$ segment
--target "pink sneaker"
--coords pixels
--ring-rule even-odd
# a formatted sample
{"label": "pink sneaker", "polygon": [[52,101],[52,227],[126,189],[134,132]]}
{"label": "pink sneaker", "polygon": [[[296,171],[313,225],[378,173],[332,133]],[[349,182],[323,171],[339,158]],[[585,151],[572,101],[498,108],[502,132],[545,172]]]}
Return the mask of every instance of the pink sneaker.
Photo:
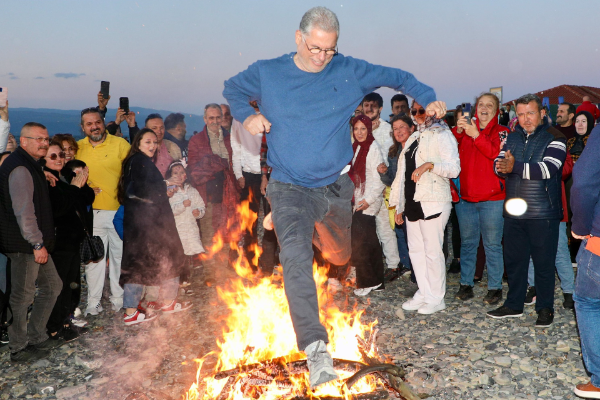
{"label": "pink sneaker", "polygon": [[187,310],[192,307],[192,303],[188,301],[180,302],[175,301],[177,300],[173,300],[171,303],[163,305],[160,309],[163,313],[174,313],[183,311]]}
{"label": "pink sneaker", "polygon": [[124,324],[127,325],[132,325],[139,324],[139,323],[152,321],[153,319],[157,318],[158,314],[149,315],[142,313],[137,310],[131,315],[124,314]]}

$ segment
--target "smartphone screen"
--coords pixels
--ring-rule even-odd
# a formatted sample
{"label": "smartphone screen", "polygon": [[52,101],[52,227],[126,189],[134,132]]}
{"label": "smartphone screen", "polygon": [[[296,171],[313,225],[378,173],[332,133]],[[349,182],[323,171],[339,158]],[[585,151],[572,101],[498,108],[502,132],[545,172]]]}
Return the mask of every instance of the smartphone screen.
{"label": "smartphone screen", "polygon": [[123,109],[126,114],[129,113],[129,101],[128,97],[121,97],[120,100],[120,104],[119,108]]}
{"label": "smartphone screen", "polygon": [[0,107],[6,107],[7,101],[7,88],[5,87],[0,87]]}
{"label": "smartphone screen", "polygon": [[108,99],[109,95],[109,92],[110,82],[106,81],[101,81],[101,93],[104,99]]}

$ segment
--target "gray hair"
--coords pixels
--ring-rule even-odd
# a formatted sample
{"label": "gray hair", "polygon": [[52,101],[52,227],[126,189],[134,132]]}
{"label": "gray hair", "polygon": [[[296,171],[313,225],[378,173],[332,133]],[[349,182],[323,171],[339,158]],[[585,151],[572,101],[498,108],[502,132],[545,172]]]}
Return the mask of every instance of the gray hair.
{"label": "gray hair", "polygon": [[339,22],[336,14],[327,8],[325,7],[319,6],[309,9],[303,16],[300,23],[299,30],[305,35],[309,35],[313,28],[318,28],[326,32],[335,32],[339,37]]}
{"label": "gray hair", "polygon": [[216,109],[218,109],[221,114],[222,114],[222,110],[219,104],[215,103],[210,103],[206,105],[204,111],[204,117],[208,116],[207,115],[207,110],[211,108]]}
{"label": "gray hair", "polygon": [[515,109],[517,105],[522,104],[526,105],[530,103],[531,102],[536,102],[536,103],[538,107],[538,111],[541,111],[543,106],[542,107],[542,103],[540,99],[537,95],[529,93],[518,98],[515,102]]}

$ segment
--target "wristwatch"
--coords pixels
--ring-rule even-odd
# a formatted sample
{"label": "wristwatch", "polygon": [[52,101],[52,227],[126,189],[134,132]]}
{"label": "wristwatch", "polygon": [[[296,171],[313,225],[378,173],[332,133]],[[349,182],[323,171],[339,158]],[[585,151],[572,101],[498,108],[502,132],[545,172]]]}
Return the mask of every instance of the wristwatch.
{"label": "wristwatch", "polygon": [[32,245],[33,249],[36,250],[41,250],[44,246],[44,244],[42,243],[36,243]]}
{"label": "wristwatch", "polygon": [[433,171],[434,167],[434,163],[432,162],[430,162],[432,166],[431,167],[429,171]]}

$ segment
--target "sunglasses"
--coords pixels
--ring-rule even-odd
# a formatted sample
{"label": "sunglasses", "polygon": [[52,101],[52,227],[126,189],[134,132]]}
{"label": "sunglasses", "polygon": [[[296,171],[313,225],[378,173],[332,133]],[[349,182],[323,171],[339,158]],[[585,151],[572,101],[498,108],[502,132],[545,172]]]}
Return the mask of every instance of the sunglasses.
{"label": "sunglasses", "polygon": [[65,152],[60,151],[62,152],[57,153],[59,154],[54,153],[49,156],[50,159],[53,160],[53,161],[58,159],[59,158],[64,159],[65,157]]}
{"label": "sunglasses", "polygon": [[411,109],[410,112],[412,116],[416,116],[417,114],[422,115],[425,113],[425,109],[423,108],[419,108],[418,110],[416,109]]}

